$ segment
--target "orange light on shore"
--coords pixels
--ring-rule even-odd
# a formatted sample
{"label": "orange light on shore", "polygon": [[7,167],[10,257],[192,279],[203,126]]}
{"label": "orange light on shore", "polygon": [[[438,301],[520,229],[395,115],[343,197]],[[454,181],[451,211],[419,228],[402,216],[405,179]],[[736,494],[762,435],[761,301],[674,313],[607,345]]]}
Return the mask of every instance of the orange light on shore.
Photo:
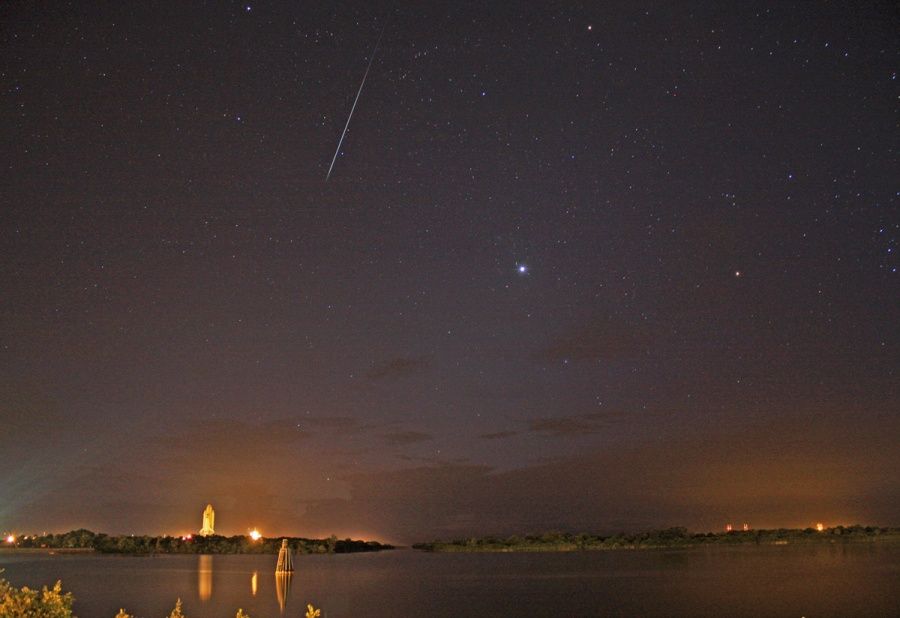
{"label": "orange light on shore", "polygon": [[824,531],[824,525],[821,523],[817,523],[815,527],[816,527],[816,530],[820,532]]}
{"label": "orange light on shore", "polygon": [[259,540],[262,536],[261,534],[258,530],[254,528],[254,529],[250,531],[249,535],[252,540],[255,541]]}
{"label": "orange light on shore", "polygon": [[11,534],[10,534],[5,539],[8,544],[14,544],[16,540],[15,536]]}

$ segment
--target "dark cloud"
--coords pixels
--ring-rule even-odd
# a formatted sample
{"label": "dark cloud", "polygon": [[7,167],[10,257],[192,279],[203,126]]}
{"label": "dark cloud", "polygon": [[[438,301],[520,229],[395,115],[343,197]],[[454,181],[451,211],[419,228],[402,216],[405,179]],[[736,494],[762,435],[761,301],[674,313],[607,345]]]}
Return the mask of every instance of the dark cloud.
{"label": "dark cloud", "polygon": [[[629,416],[618,410],[612,409],[600,412],[594,412],[576,415],[532,418],[524,421],[524,430],[512,429],[480,434],[479,438],[487,440],[502,440],[526,433],[533,433],[564,437],[580,435],[596,434],[613,425],[627,420]],[[658,416],[659,415],[646,412],[642,414],[645,419]]]}
{"label": "dark cloud", "polygon": [[325,431],[334,434],[349,435],[358,433],[365,430],[368,426],[356,418],[347,416],[323,416],[321,417],[309,416],[297,418],[297,420],[301,427],[306,426]]}
{"label": "dark cloud", "polygon": [[393,446],[401,446],[431,440],[435,437],[427,433],[415,431],[397,431],[383,436],[388,445]]}
{"label": "dark cloud", "polygon": [[200,471],[229,470],[239,473],[249,467],[257,468],[265,466],[275,455],[290,449],[301,441],[308,440],[311,436],[298,418],[287,418],[271,421],[253,423],[230,419],[217,419],[206,421],[193,421],[186,423],[175,431],[158,437],[153,440],[159,454],[170,464]]}
{"label": "dark cloud", "polygon": [[527,421],[527,431],[558,436],[584,435],[598,433],[614,424],[626,420],[626,415],[618,411],[610,410],[601,412],[595,412],[578,415],[534,418]]}
{"label": "dark cloud", "polygon": [[599,316],[591,319],[587,323],[568,332],[537,351],[534,355],[535,359],[542,362],[613,360],[636,357],[646,354],[651,347],[660,345],[660,334],[642,320],[627,320],[611,316]]}
{"label": "dark cloud", "polygon": [[486,433],[479,435],[479,438],[490,440],[498,440],[507,438],[519,435],[519,431],[498,431],[500,432]]}
{"label": "dark cloud", "polygon": [[[627,420],[628,416],[627,414],[619,410],[610,409],[605,411],[586,413],[581,415],[580,417],[593,422],[604,423],[608,423],[619,422]],[[645,412],[644,417],[649,416]],[[650,416],[656,416],[654,414]]]}
{"label": "dark cloud", "polygon": [[560,417],[558,418],[545,418],[533,419],[528,422],[528,432],[545,433],[557,436],[568,436],[595,433],[601,429],[595,424],[588,421],[581,417]]}
{"label": "dark cloud", "polygon": [[426,370],[430,367],[431,361],[425,357],[398,357],[376,364],[366,375],[373,380],[394,379],[409,376]]}

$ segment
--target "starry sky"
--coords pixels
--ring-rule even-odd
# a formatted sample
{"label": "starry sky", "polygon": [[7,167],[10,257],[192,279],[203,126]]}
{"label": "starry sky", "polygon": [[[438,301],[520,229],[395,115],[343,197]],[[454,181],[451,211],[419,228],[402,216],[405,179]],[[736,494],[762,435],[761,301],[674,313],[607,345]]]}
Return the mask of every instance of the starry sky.
{"label": "starry sky", "polygon": [[[898,384],[900,333],[898,130],[900,16],[891,2],[395,3],[11,1],[0,4],[0,132],[0,530],[27,532],[81,528],[124,533],[183,533],[197,530],[205,503],[214,503],[218,532],[353,536],[400,542],[481,534],[559,530],[612,532],[675,525],[704,530],[746,521],[757,527],[852,523],[897,525],[900,514]],[[370,60],[371,66],[329,180],[325,177]]]}

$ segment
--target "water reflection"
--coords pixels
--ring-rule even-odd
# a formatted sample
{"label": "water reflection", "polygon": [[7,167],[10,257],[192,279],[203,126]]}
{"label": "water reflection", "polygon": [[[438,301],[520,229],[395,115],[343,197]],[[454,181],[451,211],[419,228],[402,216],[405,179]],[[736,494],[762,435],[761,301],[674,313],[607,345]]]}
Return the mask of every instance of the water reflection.
{"label": "water reflection", "polygon": [[275,574],[276,591],[276,595],[282,615],[286,609],[287,599],[289,598],[291,581],[293,573],[291,572],[279,572]]}
{"label": "water reflection", "polygon": [[[395,618],[402,615],[441,618],[478,613],[483,616],[716,616],[755,618],[762,616],[900,616],[900,597],[897,593],[897,568],[900,563],[900,542],[880,541],[780,546],[716,546],[678,550],[611,551],[555,553],[434,554],[401,550],[363,555],[304,555],[298,564],[296,589],[281,589],[283,601],[266,586],[274,586],[274,556],[265,554],[214,555],[215,595],[203,602],[198,597],[198,571],[211,571],[208,557],[199,569],[199,555],[173,555],[160,559],[124,559],[120,556],[91,555],[51,556],[0,552],[0,565],[15,585],[37,588],[61,578],[66,588],[75,591],[78,616],[110,618],[121,605],[143,617],[169,616],[175,599],[192,600],[188,617],[233,618],[238,608],[250,609],[253,618],[303,618],[307,602],[327,607],[328,616],[362,616],[361,606],[367,618]],[[248,599],[248,578],[257,571],[258,595]],[[684,554],[684,563],[670,553]],[[282,602],[292,606],[279,613]]]}
{"label": "water reflection", "polygon": [[257,594],[258,588],[258,572],[254,571],[251,577],[251,593],[254,598]]}
{"label": "water reflection", "polygon": [[210,600],[212,593],[213,557],[210,555],[200,555],[198,565],[198,592],[199,598],[203,601]]}

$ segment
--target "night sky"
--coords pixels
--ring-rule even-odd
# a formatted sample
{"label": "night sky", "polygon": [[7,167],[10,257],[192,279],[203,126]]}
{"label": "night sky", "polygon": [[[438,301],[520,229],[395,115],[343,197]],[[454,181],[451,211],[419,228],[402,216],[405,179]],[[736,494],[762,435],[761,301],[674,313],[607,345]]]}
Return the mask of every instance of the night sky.
{"label": "night sky", "polygon": [[[613,532],[676,525],[702,530],[749,522],[753,527],[899,523],[900,517],[900,258],[898,131],[900,16],[892,2],[692,2],[514,3],[90,2],[0,3],[0,530],[24,533],[82,527],[114,533],[196,533],[207,501],[215,505],[217,532],[355,536],[405,542],[441,537],[554,530]],[[379,36],[381,40],[329,180],[325,176]]]}

